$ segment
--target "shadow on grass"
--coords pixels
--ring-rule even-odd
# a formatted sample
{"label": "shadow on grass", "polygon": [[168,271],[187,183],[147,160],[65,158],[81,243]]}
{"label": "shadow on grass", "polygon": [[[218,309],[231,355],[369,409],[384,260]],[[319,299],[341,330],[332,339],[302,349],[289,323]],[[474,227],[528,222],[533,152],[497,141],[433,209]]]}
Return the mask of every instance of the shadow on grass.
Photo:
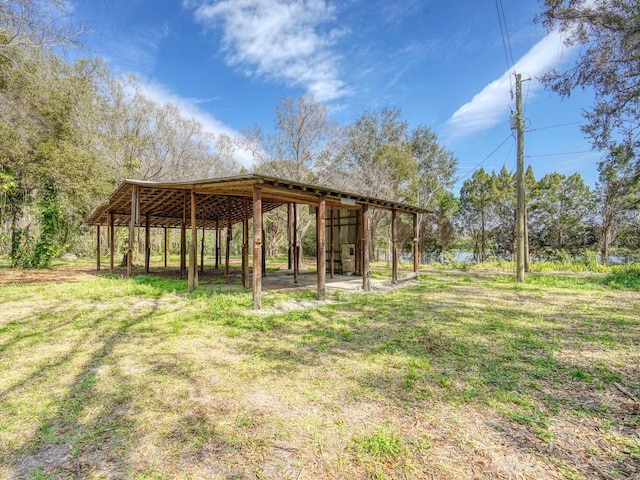
{"label": "shadow on grass", "polygon": [[[639,337],[632,306],[609,306],[606,312],[581,307],[574,291],[555,290],[545,309],[532,307],[547,300],[536,291],[484,284],[470,275],[450,281],[434,281],[388,294],[344,296],[344,303],[268,316],[247,313],[252,301],[248,293],[201,289],[176,305],[176,312],[158,311],[158,298],[168,292],[184,292],[184,281],[141,276],[127,282],[127,295],[140,295],[152,310],[121,321],[99,316],[106,328],[79,357],[82,337],[70,346],[70,351],[10,386],[0,401],[35,382],[41,392],[48,377],[80,357],[84,360],[63,395],[57,398],[26,443],[0,454],[2,465],[11,465],[10,475],[20,478],[82,478],[90,475],[132,478],[144,464],[145,446],[170,456],[170,466],[183,474],[194,461],[212,478],[251,478],[253,473],[229,466],[239,459],[253,466],[264,453],[264,442],[256,434],[237,427],[245,420],[226,426],[211,419],[238,416],[239,409],[222,404],[231,397],[222,395],[201,365],[193,364],[189,352],[183,352],[182,338],[199,338],[203,324],[214,327],[207,332],[215,339],[206,345],[214,352],[220,345],[215,338],[221,331],[234,340],[227,344],[251,357],[218,364],[229,370],[238,368],[243,388],[250,379],[266,374],[282,376],[324,365],[363,366],[362,370],[340,372],[345,385],[329,385],[346,391],[345,398],[380,398],[409,414],[426,404],[471,405],[479,412],[491,411],[503,427],[497,434],[524,455],[531,451],[541,451],[553,464],[565,463],[573,469],[584,459],[561,444],[545,449],[553,435],[550,428],[561,413],[609,421],[610,432],[632,439],[618,414],[622,400],[610,391],[613,381],[634,385],[636,372],[631,365],[619,367],[614,362],[592,363],[582,352],[595,347],[615,351],[636,348]],[[148,374],[124,371],[117,347],[135,342],[140,369]],[[619,467],[619,458],[634,466],[639,460],[624,453],[602,461],[608,473]],[[102,389],[102,372],[109,371],[118,388]],[[109,285],[110,300],[119,289]]]}
{"label": "shadow on grass", "polygon": [[[638,424],[630,424],[625,412],[629,402],[614,386],[615,381],[638,389],[637,369],[630,362],[622,366],[616,352],[635,352],[640,341],[640,331],[632,305],[599,308],[581,304],[574,290],[554,290],[548,306],[539,298],[526,292],[501,290],[499,302],[478,297],[497,294],[464,278],[445,284],[407,288],[384,296],[362,296],[340,305],[261,318],[245,318],[247,340],[241,348],[265,361],[265,371],[275,374],[297,371],[309,366],[333,363],[332,357],[355,358],[375,366],[351,375],[358,385],[352,395],[367,398],[384,397],[409,410],[421,405],[427,399],[452,405],[467,403],[495,412],[507,427],[500,435],[521,452],[538,451],[553,465],[565,465],[569,474],[573,469],[588,476],[608,472],[640,472],[640,458],[633,440]],[[555,419],[562,415],[579,418],[590,417],[597,432],[600,422],[607,422],[611,435],[599,437],[614,452],[622,450],[628,453],[605,455],[592,459],[584,452],[574,452],[570,443],[554,443],[550,449]],[[593,363],[589,354],[594,349],[613,358]],[[604,280],[598,278],[593,283],[600,286]]]}
{"label": "shadow on grass", "polygon": [[[29,440],[12,451],[7,451],[0,457],[5,465],[10,465],[9,478],[23,479],[34,478],[85,478],[91,475],[126,476],[128,471],[127,459],[129,451],[135,443],[135,424],[128,414],[133,400],[128,377],[113,369],[117,388],[110,391],[100,389],[102,370],[114,364],[113,353],[132,327],[153,316],[156,306],[150,312],[121,321],[113,331],[100,341],[101,346],[92,352],[68,387],[66,396],[53,400],[52,414],[45,414]],[[71,363],[73,359],[87,349],[87,341],[94,332],[90,329],[73,344],[70,350],[52,363],[43,364],[33,373],[3,392],[3,398],[23,386],[33,387],[33,381],[46,381],[46,375]],[[107,320],[99,317],[95,323]]]}

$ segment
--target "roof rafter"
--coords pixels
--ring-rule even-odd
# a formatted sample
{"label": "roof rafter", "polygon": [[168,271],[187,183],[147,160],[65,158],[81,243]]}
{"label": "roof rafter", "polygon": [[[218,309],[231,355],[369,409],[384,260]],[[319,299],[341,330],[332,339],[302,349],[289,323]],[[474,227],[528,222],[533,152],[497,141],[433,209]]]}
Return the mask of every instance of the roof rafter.
{"label": "roof rafter", "polygon": [[[196,215],[199,225],[209,229],[228,227],[230,217],[232,224],[242,222],[244,218],[244,201],[253,197],[253,190],[256,186],[262,190],[263,213],[289,203],[317,205],[324,194],[328,208],[349,210],[358,209],[365,205],[380,209],[393,210],[407,214],[432,212],[415,206],[332,189],[320,186],[301,183],[285,179],[252,174],[201,180],[189,182],[155,182],[135,180],[126,180],[118,186],[111,196],[110,201],[94,210],[86,221],[91,225],[109,225],[109,211],[113,213],[114,225],[119,226],[129,225],[131,209],[132,188],[136,185],[141,189],[139,197],[141,218],[140,223],[148,215],[150,227],[180,227],[186,209],[186,218],[190,217],[191,202],[185,202],[185,193],[193,191],[196,195]],[[231,218],[227,209],[231,200]]]}

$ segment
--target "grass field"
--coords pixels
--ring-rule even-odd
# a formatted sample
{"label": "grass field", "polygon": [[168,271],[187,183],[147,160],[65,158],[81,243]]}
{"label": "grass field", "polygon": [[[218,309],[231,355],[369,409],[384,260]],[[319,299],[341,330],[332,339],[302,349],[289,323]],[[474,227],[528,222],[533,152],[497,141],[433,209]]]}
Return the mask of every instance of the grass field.
{"label": "grass field", "polygon": [[[213,283],[189,295],[184,281],[140,276],[130,280],[84,275],[17,284],[5,280],[0,287],[0,477],[27,479],[104,478],[163,479],[477,479],[500,478],[545,479],[639,478],[640,462],[640,270],[631,268],[600,274],[530,274],[525,285],[515,285],[512,276],[485,270],[422,270],[418,284],[383,294],[341,293],[323,305],[313,305],[314,291],[264,293],[265,312],[252,313],[250,291],[228,291]],[[279,305],[297,302],[302,308],[285,311]],[[13,271],[0,268],[0,278]]]}

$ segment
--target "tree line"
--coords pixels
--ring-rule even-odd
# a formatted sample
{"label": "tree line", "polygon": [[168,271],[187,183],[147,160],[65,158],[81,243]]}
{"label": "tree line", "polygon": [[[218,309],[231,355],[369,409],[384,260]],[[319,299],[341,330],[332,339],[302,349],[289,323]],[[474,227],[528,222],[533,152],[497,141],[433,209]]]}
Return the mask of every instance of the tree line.
{"label": "tree line", "polygon": [[[547,256],[576,255],[588,250],[600,252],[603,262],[608,263],[612,247],[616,247],[619,252],[638,252],[640,248],[640,221],[637,167],[629,151],[617,149],[599,164],[599,179],[594,189],[586,185],[578,172],[568,175],[553,172],[536,179],[532,167],[528,168],[525,174],[528,249],[530,253]],[[513,259],[516,246],[516,225],[514,220],[516,203],[516,182],[513,173],[504,167],[498,172],[487,173],[482,167],[463,183],[453,219],[468,238],[467,246],[472,249],[477,260],[482,261],[490,257]]]}
{"label": "tree line", "polygon": [[[67,59],[58,47],[73,44],[83,29],[49,21],[52,14],[64,14],[64,1],[20,0],[0,3],[0,254],[7,254],[16,267],[46,267],[64,251],[84,252],[91,241],[83,219],[125,178],[165,181],[185,181],[247,172],[234,158],[239,151],[250,152],[254,160],[251,171],[421,206],[434,212],[419,220],[421,252],[445,252],[455,248],[472,248],[478,260],[513,254],[515,242],[515,180],[507,169],[489,173],[481,168],[463,183],[458,196],[453,191],[457,179],[457,160],[426,124],[411,128],[397,107],[364,112],[349,125],[340,125],[331,119],[328,107],[309,94],[296,98],[282,98],[274,109],[274,127],[267,132],[254,125],[235,137],[210,134],[200,122],[183,115],[177,106],[148,99],[136,77],[114,75],[100,58]],[[530,252],[578,252],[599,247],[606,262],[612,248],[639,249],[638,186],[637,94],[620,107],[623,117],[617,119],[612,105],[605,123],[596,110],[617,99],[603,90],[585,133],[593,136],[594,145],[609,152],[599,166],[599,182],[593,190],[578,175],[548,174],[537,180],[531,170],[526,173]],[[604,77],[552,72],[544,80],[563,95],[586,82],[602,82]],[[577,7],[591,8],[573,0],[563,11],[554,0],[540,18],[550,26],[569,25]],[[389,216],[379,210],[371,214],[372,254],[381,250],[388,238]],[[607,18],[613,33],[600,41],[631,47],[623,12]],[[274,253],[283,242],[284,213],[275,211],[266,218]],[[590,23],[581,15],[582,29],[575,30],[573,41],[591,41]],[[310,239],[314,234],[311,216],[301,217],[300,236]],[[407,245],[413,240],[410,227],[401,225],[401,237]],[[637,76],[617,87],[628,90]],[[575,67],[594,70],[593,61]],[[593,22],[603,21],[601,16],[593,14]],[[615,57],[616,65],[624,65],[621,58]]]}

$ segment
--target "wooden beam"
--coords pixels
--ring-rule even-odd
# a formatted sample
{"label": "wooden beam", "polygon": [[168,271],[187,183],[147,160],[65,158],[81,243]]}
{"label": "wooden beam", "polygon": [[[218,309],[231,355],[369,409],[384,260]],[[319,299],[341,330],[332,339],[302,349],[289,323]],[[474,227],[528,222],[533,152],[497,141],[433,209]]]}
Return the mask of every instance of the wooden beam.
{"label": "wooden beam", "polygon": [[288,265],[288,269],[291,270],[292,268],[292,239],[291,230],[292,224],[291,226],[292,204],[287,202],[287,243],[288,247],[287,251]]}
{"label": "wooden beam", "polygon": [[114,225],[114,212],[110,210],[109,215],[109,238],[110,260],[110,273],[114,273],[114,265],[115,247],[114,242],[115,238]]}
{"label": "wooden beam", "polygon": [[325,240],[326,234],[326,194],[322,193],[320,199],[316,213],[317,241],[317,299],[321,301],[325,301],[326,263],[326,244]]}
{"label": "wooden beam", "polygon": [[132,262],[135,228],[138,212],[138,207],[139,189],[137,185],[133,185],[132,191],[130,223],[129,228],[129,240],[127,254],[127,272],[126,274],[127,278],[131,278],[132,274]]}
{"label": "wooden beam", "polygon": [[204,275],[204,267],[205,245],[205,227],[204,216],[203,214],[202,221],[202,237],[201,241],[200,258],[200,273]]}
{"label": "wooden beam", "polygon": [[392,260],[392,284],[398,284],[398,229],[397,210],[393,209],[391,213],[391,228]]}
{"label": "wooden beam", "polygon": [[221,242],[219,225],[219,221],[216,217],[215,224],[215,267],[216,271],[219,267],[220,255],[220,244]]}
{"label": "wooden beam", "polygon": [[191,292],[198,288],[197,256],[197,234],[196,211],[196,200],[195,193],[192,189],[190,193],[191,201],[191,217],[190,221],[191,227],[191,242],[189,258],[188,281],[188,291]]}
{"label": "wooden beam", "polygon": [[[266,233],[264,229],[263,228],[262,235],[262,263],[261,267],[262,271],[262,276],[265,277],[267,272],[266,269],[266,238]],[[263,204],[264,206],[264,201]]]}
{"label": "wooden beam", "polygon": [[330,253],[329,257],[330,267],[330,278],[333,279],[334,277],[334,262],[335,258],[334,251],[334,211],[335,210],[331,209],[330,214],[330,226],[329,245]]}
{"label": "wooden beam", "polygon": [[258,186],[254,186],[253,191],[253,229],[254,237],[253,260],[253,308],[257,310],[261,309],[262,279],[262,271],[261,267],[262,261],[262,232],[263,228],[262,221],[262,205],[261,190]]}
{"label": "wooden beam", "polygon": [[172,191],[165,192],[163,195],[160,190],[155,199],[152,194],[150,197],[145,198],[145,203],[146,213],[152,213],[165,210],[168,205],[172,203],[177,204],[179,209],[179,193]]}
{"label": "wooden beam", "polygon": [[180,227],[180,278],[183,278],[184,274],[184,270],[186,269],[186,222],[181,220]]}
{"label": "wooden beam", "polygon": [[168,236],[167,227],[164,227],[164,267],[167,268],[168,256]]}
{"label": "wooden beam", "polygon": [[183,278],[184,272],[186,268],[186,191],[183,194],[183,213],[181,223],[180,255],[180,277]]}
{"label": "wooden beam", "polygon": [[150,249],[151,251],[150,242],[150,228],[149,217],[150,217],[149,213],[146,213],[145,218],[145,273],[149,273],[150,267]]}
{"label": "wooden beam", "polygon": [[96,257],[96,267],[97,271],[100,271],[101,267],[101,236],[100,225],[97,225],[96,228],[97,236]]}
{"label": "wooden beam", "polygon": [[[128,194],[128,190],[126,187],[122,189],[122,193],[117,197],[110,200],[110,203],[112,207],[117,207],[122,201],[123,203],[119,206],[125,206],[127,201],[126,198]],[[131,188],[132,192],[131,191],[131,196],[133,196],[133,189],[138,186],[132,184]],[[117,190],[114,194],[114,195],[119,192]]]}
{"label": "wooden beam", "polygon": [[298,284],[299,264],[299,253],[297,241],[298,237],[298,231],[297,227],[298,219],[297,205],[295,202],[293,205],[293,261],[293,273],[294,283]]}
{"label": "wooden beam", "polygon": [[227,200],[228,216],[228,220],[226,240],[225,263],[225,275],[229,275],[230,267],[230,245],[232,238],[232,200],[229,196]]}
{"label": "wooden beam", "polygon": [[249,271],[249,223],[248,200],[244,198],[243,202],[244,206],[243,233],[242,263],[243,279],[243,287],[248,289],[250,284]]}
{"label": "wooden beam", "polygon": [[342,239],[341,234],[341,225],[342,221],[341,216],[341,212],[338,208],[337,212],[337,232],[338,242],[341,264],[341,274],[344,274],[344,264],[342,264],[342,250],[341,243]]}
{"label": "wooden beam", "polygon": [[420,262],[419,241],[418,224],[418,216],[417,212],[412,214],[413,218],[413,269],[414,273],[418,273],[419,266]]}
{"label": "wooden beam", "polygon": [[369,206],[365,203],[362,208],[362,266],[363,288],[364,292],[369,292],[371,290],[370,279],[370,274],[369,263],[370,259],[369,252],[370,225],[369,210]]}
{"label": "wooden beam", "polygon": [[357,275],[362,275],[362,238],[360,226],[360,210],[354,210],[355,222],[355,246],[354,273]]}

